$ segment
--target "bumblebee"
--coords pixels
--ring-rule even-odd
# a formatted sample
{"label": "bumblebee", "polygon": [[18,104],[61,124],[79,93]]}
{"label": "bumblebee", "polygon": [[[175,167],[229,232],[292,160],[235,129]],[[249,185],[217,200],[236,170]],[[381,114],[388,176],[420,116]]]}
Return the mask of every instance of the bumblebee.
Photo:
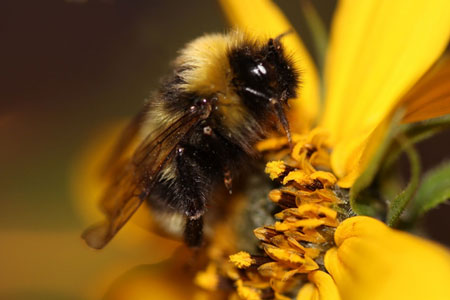
{"label": "bumblebee", "polygon": [[184,240],[189,247],[198,247],[202,244],[203,217],[215,186],[222,183],[231,193],[232,181],[245,161],[258,157],[254,145],[275,128],[282,126],[289,141],[291,140],[288,122],[285,115],[289,99],[296,97],[300,73],[295,69],[291,58],[286,53],[280,40],[283,35],[265,40],[254,39],[239,31],[233,31],[226,34],[209,34],[196,39],[185,46],[174,63],[173,73],[164,80],[159,90],[145,103],[144,107],[123,132],[106,165],[104,176],[108,177],[109,185],[100,202],[106,220],[87,229],[82,236],[89,246],[99,249],[104,247],[130,218],[145,200],[153,211],[184,216]]}

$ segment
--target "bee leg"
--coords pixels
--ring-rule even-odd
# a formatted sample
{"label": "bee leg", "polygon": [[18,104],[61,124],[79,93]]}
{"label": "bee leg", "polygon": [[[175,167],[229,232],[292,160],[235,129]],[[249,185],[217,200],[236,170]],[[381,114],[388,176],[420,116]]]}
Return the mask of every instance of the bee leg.
{"label": "bee leg", "polygon": [[177,177],[175,181],[172,185],[172,189],[175,193],[176,205],[179,211],[183,212],[187,217],[184,234],[186,244],[191,247],[198,247],[202,244],[203,222],[202,217],[206,210],[206,202],[210,198],[212,182],[212,177],[208,175],[204,168],[201,167],[202,155],[193,147],[187,145],[178,148],[176,158]]}
{"label": "bee leg", "polygon": [[232,177],[231,172],[230,170],[226,168],[223,174],[224,184],[227,190],[230,195],[232,194]]}
{"label": "bee leg", "polygon": [[201,246],[203,239],[203,217],[200,217],[196,219],[187,218],[187,219],[184,231],[184,238],[186,245],[192,248]]}

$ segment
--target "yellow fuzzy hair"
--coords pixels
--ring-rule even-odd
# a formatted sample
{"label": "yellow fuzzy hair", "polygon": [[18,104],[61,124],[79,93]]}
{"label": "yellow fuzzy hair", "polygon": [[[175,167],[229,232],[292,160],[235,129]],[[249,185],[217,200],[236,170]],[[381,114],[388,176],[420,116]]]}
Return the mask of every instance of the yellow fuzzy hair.
{"label": "yellow fuzzy hair", "polygon": [[188,44],[181,52],[175,63],[178,66],[186,66],[190,68],[182,72],[181,76],[185,83],[179,87],[189,92],[193,92],[208,95],[214,94],[218,92],[226,93],[228,88],[231,72],[227,55],[231,49],[242,44],[247,40],[244,34],[238,31],[233,31],[228,34],[209,34],[196,39]]}
{"label": "yellow fuzzy hair", "polygon": [[179,74],[184,82],[179,87],[185,91],[207,96],[208,95],[214,95],[218,97],[218,106],[223,116],[226,116],[223,121],[232,128],[242,122],[245,117],[245,112],[240,99],[235,93],[231,86],[232,72],[229,64],[228,55],[231,49],[234,49],[245,44],[258,44],[261,42],[250,37],[239,31],[235,30],[225,34],[211,34],[200,37],[189,43],[185,48],[181,50],[179,57],[175,61],[176,67],[188,67]]}

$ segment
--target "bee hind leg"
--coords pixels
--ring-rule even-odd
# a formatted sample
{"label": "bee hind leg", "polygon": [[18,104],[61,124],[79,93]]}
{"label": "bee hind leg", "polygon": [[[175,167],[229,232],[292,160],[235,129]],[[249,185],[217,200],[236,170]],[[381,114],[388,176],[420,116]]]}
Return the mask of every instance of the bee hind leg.
{"label": "bee hind leg", "polygon": [[172,185],[172,190],[175,194],[171,201],[175,200],[175,206],[187,216],[186,220],[184,232],[185,243],[191,247],[200,247],[203,241],[203,215],[206,210],[206,204],[210,197],[211,192],[212,178],[201,166],[201,153],[196,149],[188,145],[177,148],[176,162],[177,174],[178,175]]}
{"label": "bee hind leg", "polygon": [[191,218],[187,218],[184,231],[184,238],[186,245],[192,248],[201,246],[203,239],[203,218],[202,216],[196,219]]}

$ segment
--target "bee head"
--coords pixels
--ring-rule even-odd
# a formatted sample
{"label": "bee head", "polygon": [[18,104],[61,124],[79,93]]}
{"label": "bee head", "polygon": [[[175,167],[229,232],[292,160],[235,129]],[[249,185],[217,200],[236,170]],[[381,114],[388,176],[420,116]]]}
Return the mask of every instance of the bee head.
{"label": "bee head", "polygon": [[290,141],[290,136],[289,127],[284,112],[288,99],[296,97],[296,91],[299,81],[299,75],[289,57],[285,55],[280,39],[284,35],[281,35],[274,39],[269,39],[268,42],[262,45],[251,43],[237,47],[230,52],[229,59],[231,69],[233,74],[232,85],[236,92],[241,98],[245,106],[257,117],[265,118],[269,114],[275,114],[284,128]]}

